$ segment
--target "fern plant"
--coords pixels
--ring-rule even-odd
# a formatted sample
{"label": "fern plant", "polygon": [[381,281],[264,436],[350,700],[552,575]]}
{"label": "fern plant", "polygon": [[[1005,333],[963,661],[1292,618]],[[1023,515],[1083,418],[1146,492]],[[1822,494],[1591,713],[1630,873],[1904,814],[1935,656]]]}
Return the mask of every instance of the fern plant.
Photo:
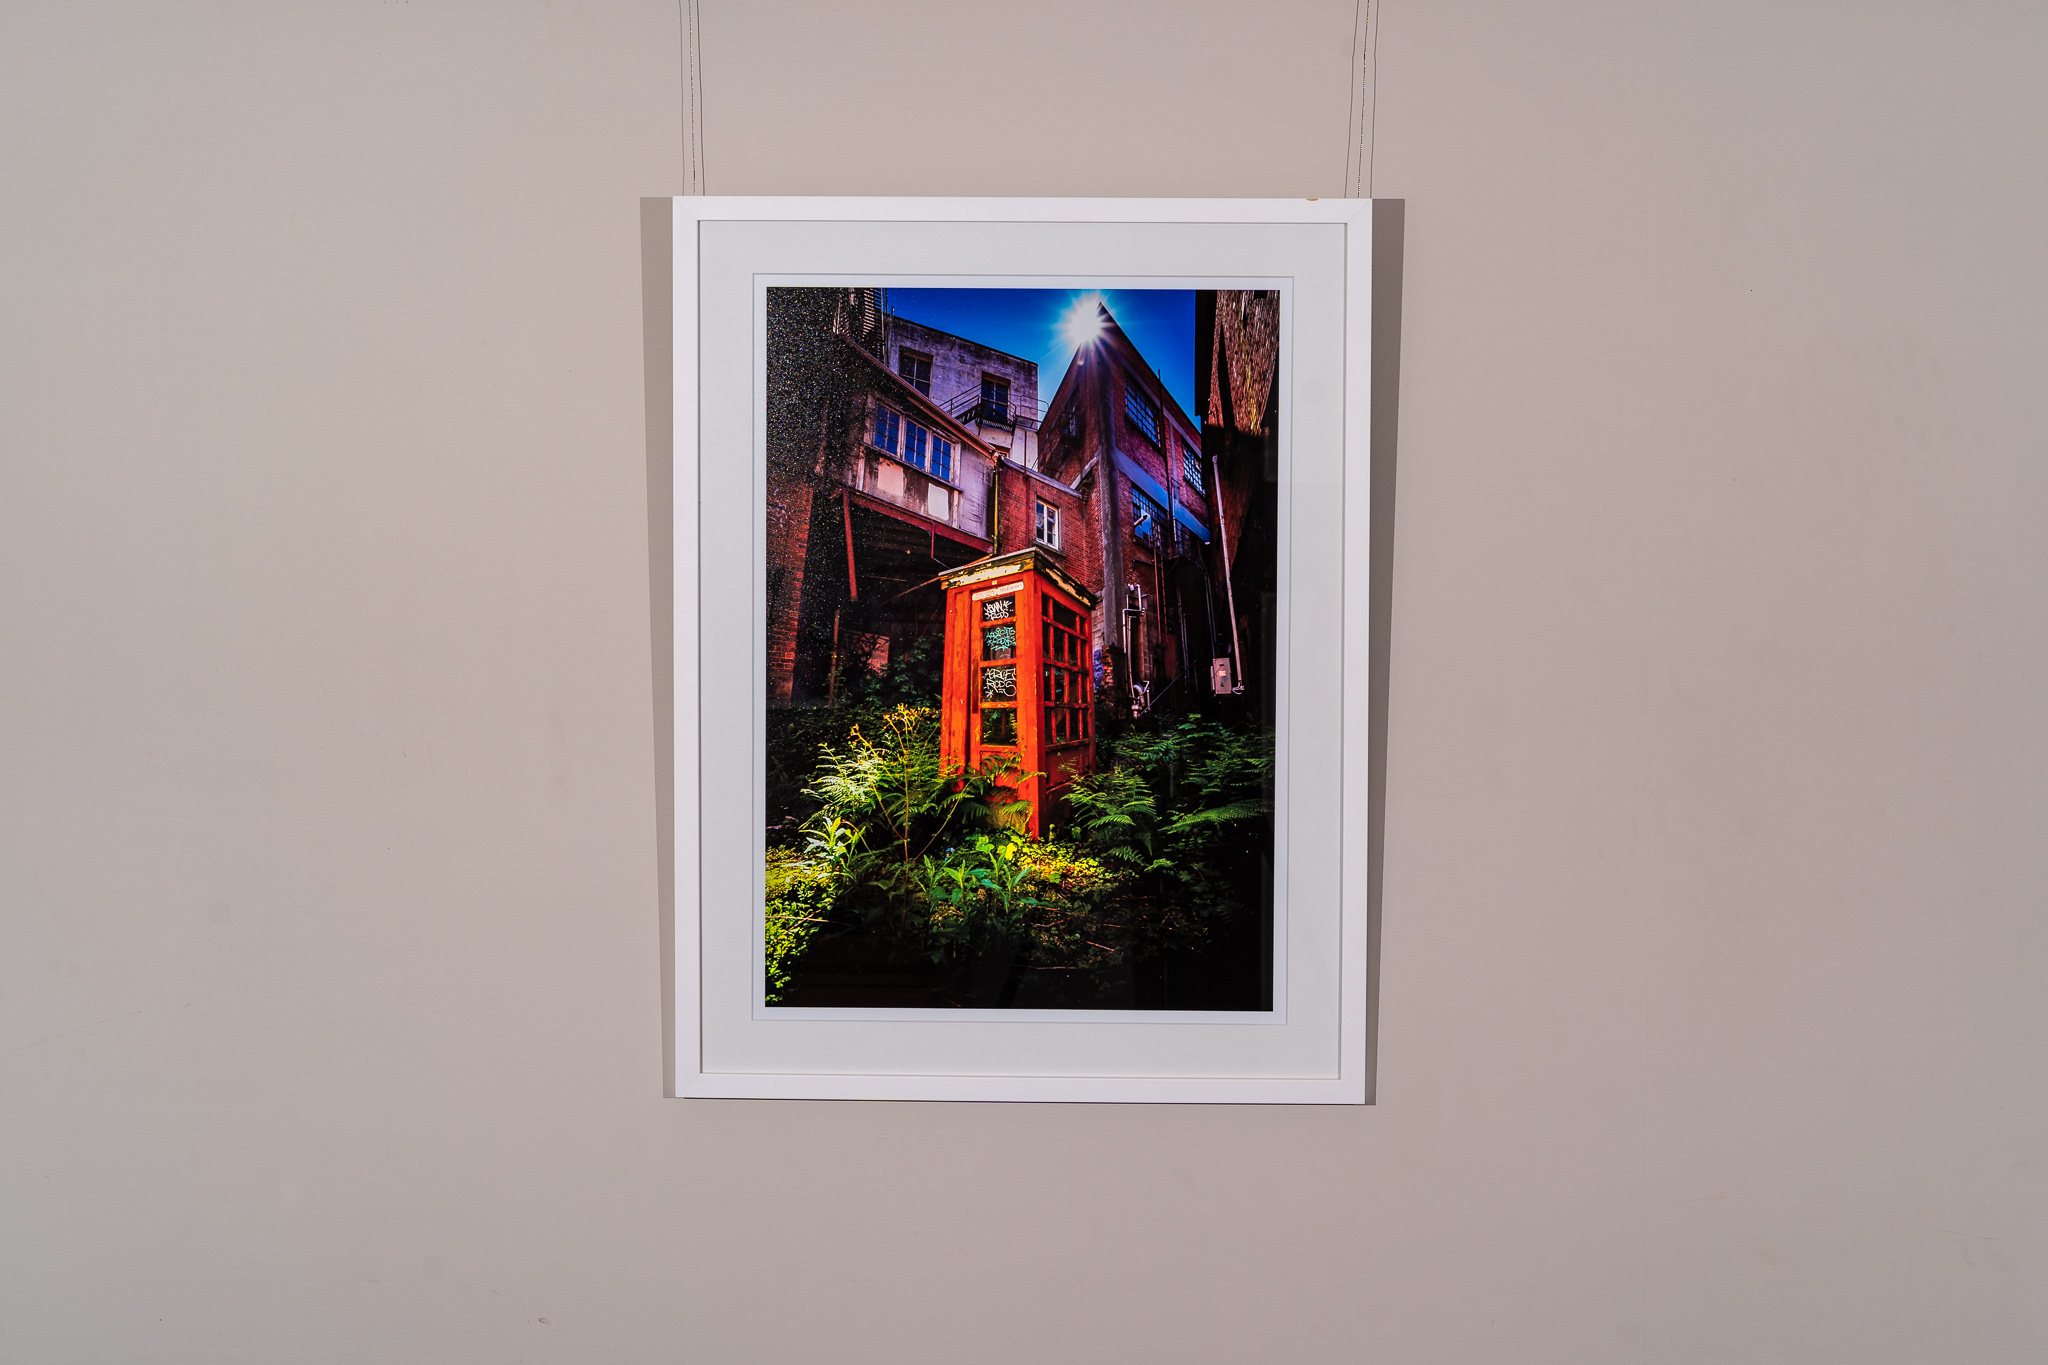
{"label": "fern plant", "polygon": [[866,919],[888,918],[900,929],[909,928],[909,909],[921,885],[921,861],[971,828],[1015,831],[1028,816],[1029,802],[1015,796],[1014,784],[1025,775],[1008,755],[966,771],[942,762],[937,710],[900,704],[867,724],[854,726],[843,746],[821,746],[819,764],[805,793],[819,806],[805,827],[807,846],[881,895],[868,898]]}
{"label": "fern plant", "polygon": [[1204,942],[1210,923],[1247,909],[1255,876],[1271,856],[1273,737],[1264,731],[1227,727],[1193,714],[1151,729],[1128,730],[1114,745],[1111,766],[1076,783],[1069,796],[1071,824],[1086,844],[1107,862],[1132,874],[1125,928],[1133,948],[1142,955]]}

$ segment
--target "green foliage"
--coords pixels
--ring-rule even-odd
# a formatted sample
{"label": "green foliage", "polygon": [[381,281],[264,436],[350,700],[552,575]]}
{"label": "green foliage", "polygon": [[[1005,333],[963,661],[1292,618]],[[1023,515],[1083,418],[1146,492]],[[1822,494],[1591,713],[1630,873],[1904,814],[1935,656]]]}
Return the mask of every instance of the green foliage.
{"label": "green foliage", "polygon": [[771,845],[801,843],[801,826],[818,811],[817,802],[805,793],[819,762],[822,747],[842,744],[853,727],[874,722],[889,709],[885,705],[875,704],[852,707],[826,708],[771,708],[766,726],[766,815]]}
{"label": "green foliage", "polygon": [[1043,903],[1031,892],[1031,869],[1017,858],[1017,840],[1006,835],[993,839],[984,834],[938,860],[927,856],[922,862],[928,917],[925,925],[935,961],[971,942],[977,935],[992,932],[1006,938],[1021,936],[1029,913]]}
{"label": "green foliage", "polygon": [[1110,888],[1117,877],[1099,860],[1075,845],[1051,840],[1035,841],[1019,840],[1016,845],[1017,857],[1045,889],[1048,895],[1072,899],[1094,896]]}
{"label": "green foliage", "polygon": [[870,711],[906,705],[919,708],[936,707],[941,698],[943,636],[936,632],[919,637],[907,648],[893,651],[888,667],[878,674],[867,670],[862,661],[849,656],[841,661],[842,673],[838,690],[841,707]]}
{"label": "green foliage", "polygon": [[1158,825],[1157,801],[1142,772],[1132,769],[1111,768],[1080,779],[1069,792],[1069,822],[1087,844],[1130,870],[1150,869]]}
{"label": "green foliage", "polygon": [[906,705],[921,709],[936,706],[939,698],[940,641],[930,636],[897,653],[885,673],[872,675],[847,663],[836,707],[780,707],[769,710],[766,728],[766,816],[771,844],[800,844],[803,824],[819,811],[817,801],[805,790],[811,785],[823,748],[842,746],[857,726],[875,730],[895,708]]}
{"label": "green foliage", "polygon": [[861,878],[873,855],[863,847],[864,833],[860,826],[836,815],[822,814],[804,827],[803,855],[838,889]]}
{"label": "green foliage", "polygon": [[996,949],[1015,953],[1026,967],[1049,971],[1095,968],[1113,963],[1122,955],[1113,943],[1099,941],[1114,937],[1103,918],[1116,878],[1098,861],[1073,846],[1028,840],[1007,831],[994,836],[983,834],[939,857],[924,859],[925,938],[933,962],[955,962]]}
{"label": "green foliage", "polygon": [[807,792],[819,808],[808,828],[837,819],[862,828],[877,856],[892,847],[899,865],[908,868],[959,820],[996,827],[1013,827],[1028,816],[1028,803],[1015,798],[1008,785],[1020,776],[1013,759],[992,763],[977,771],[944,764],[940,755],[939,715],[936,708],[899,705],[882,712],[870,722],[854,725],[843,746],[821,746],[819,763]]}
{"label": "green foliage", "polygon": [[[797,832],[797,846],[770,852],[770,994],[786,989],[795,960],[821,931],[880,933],[897,961],[920,957],[955,974],[955,981],[1014,980],[1019,972],[1068,983],[1054,993],[1069,1004],[1102,998],[1119,979],[1110,969],[1210,944],[1217,926],[1258,905],[1259,883],[1271,866],[1272,737],[1194,717],[1127,730],[1109,749],[1110,764],[1072,786],[1066,818],[1068,841],[1027,839],[1020,831],[1030,808],[1012,790],[1021,774],[1008,762],[965,773],[941,763],[936,709],[901,705],[863,711],[838,741],[821,742],[803,794],[811,812]],[[967,996],[992,1004],[979,984]]]}
{"label": "green foliage", "polygon": [[1112,765],[1077,782],[1069,796],[1071,823],[1085,845],[1110,864],[1130,873],[1129,933],[1133,950],[1144,957],[1172,948],[1197,947],[1208,940],[1216,923],[1255,906],[1256,879],[1271,862],[1273,742],[1269,732],[1224,726],[1192,714],[1154,727],[1129,729],[1114,742]]}
{"label": "green foliage", "polygon": [[805,859],[791,849],[769,849],[766,864],[766,947],[767,1003],[776,1003],[790,983],[789,970],[828,920],[836,880],[830,868]]}
{"label": "green foliage", "polygon": [[936,832],[921,827],[949,815],[949,784],[939,756],[937,710],[899,705],[883,712],[867,723],[853,725],[843,744],[821,746],[819,763],[805,792],[820,808],[805,829],[844,824],[871,832],[877,854],[883,845],[900,845],[900,861],[911,861],[910,843],[914,837],[931,838]]}

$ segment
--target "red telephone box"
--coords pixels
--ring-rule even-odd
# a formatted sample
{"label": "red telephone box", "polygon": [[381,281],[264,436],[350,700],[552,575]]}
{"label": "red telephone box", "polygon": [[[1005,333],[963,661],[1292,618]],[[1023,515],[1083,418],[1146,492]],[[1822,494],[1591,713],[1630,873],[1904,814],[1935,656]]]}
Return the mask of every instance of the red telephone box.
{"label": "red telephone box", "polygon": [[1028,827],[1033,838],[1041,837],[1052,809],[1075,779],[1094,770],[1090,613],[1098,598],[1057,566],[1043,551],[1032,548],[970,566],[942,580],[946,595],[945,646],[942,670],[941,757],[950,767],[978,769],[997,756],[1013,756],[1019,773],[1018,794],[1031,802]]}

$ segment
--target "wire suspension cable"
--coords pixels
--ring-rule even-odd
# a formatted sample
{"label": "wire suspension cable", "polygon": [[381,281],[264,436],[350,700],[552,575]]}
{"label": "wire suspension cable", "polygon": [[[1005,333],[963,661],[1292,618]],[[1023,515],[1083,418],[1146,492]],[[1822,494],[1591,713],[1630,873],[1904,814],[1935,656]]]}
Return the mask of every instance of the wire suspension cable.
{"label": "wire suspension cable", "polygon": [[700,128],[702,112],[697,0],[678,0],[679,21],[684,41],[684,68],[681,81],[683,100],[682,120],[686,146],[684,150],[689,194],[695,196],[704,194],[703,159],[700,138]]}

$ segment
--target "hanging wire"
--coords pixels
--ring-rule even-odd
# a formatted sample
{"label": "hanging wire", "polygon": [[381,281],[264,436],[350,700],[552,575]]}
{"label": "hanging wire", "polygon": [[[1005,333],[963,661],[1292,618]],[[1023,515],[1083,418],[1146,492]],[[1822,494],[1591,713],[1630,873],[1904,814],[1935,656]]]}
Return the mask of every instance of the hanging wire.
{"label": "hanging wire", "polygon": [[1353,92],[1353,103],[1357,111],[1356,121],[1347,136],[1347,169],[1349,197],[1369,198],[1371,194],[1376,105],[1376,35],[1378,14],[1371,0],[1357,0],[1354,17],[1353,50],[1359,54],[1360,63],[1358,83]]}
{"label": "hanging wire", "polygon": [[703,161],[700,145],[699,129],[701,122],[701,80],[699,70],[697,0],[678,0],[679,22],[684,34],[683,126],[685,134],[689,195],[703,194]]}
{"label": "hanging wire", "polygon": [[1380,10],[1376,5],[1369,13],[1367,36],[1367,79],[1370,89],[1369,135],[1367,141],[1367,160],[1364,197],[1370,198],[1373,190],[1373,174],[1376,162],[1377,42],[1378,21]]}

